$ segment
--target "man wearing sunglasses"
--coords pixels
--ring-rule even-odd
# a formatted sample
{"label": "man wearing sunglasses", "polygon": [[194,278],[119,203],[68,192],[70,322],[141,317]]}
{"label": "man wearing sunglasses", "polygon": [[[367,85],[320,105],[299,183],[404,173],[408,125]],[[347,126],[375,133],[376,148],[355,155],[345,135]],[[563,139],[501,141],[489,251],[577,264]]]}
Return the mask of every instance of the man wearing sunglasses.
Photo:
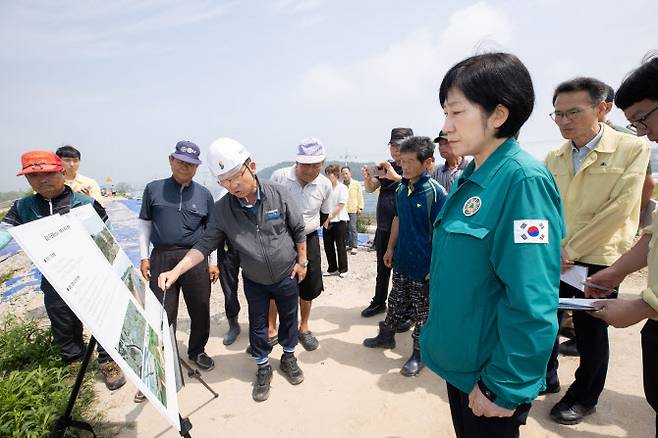
{"label": "man wearing sunglasses", "polygon": [[[553,98],[554,111],[551,115],[567,142],[547,155],[546,164],[556,180],[562,200],[567,233],[562,243],[562,272],[576,265],[586,267],[590,276],[608,267],[630,248],[637,230],[640,210],[641,193],[649,158],[649,148],[645,142],[635,136],[619,132],[600,121],[609,108],[605,101],[608,92],[608,86],[595,78],[581,77],[561,83],[555,90]],[[607,376],[609,353],[607,324],[585,312],[573,312],[573,320],[580,361],[574,381],[563,397],[551,410],[550,415],[555,422],[569,425],[579,423],[586,416],[594,413]],[[556,393],[560,391],[557,369],[558,342],[557,338],[547,369],[547,393]],[[585,298],[581,290],[561,281],[559,294],[564,298]]]}
{"label": "man wearing sunglasses", "polygon": [[[189,313],[191,324],[188,348],[188,357],[202,369],[208,371],[214,369],[214,362],[204,351],[209,337],[210,317],[209,304],[210,300],[211,282],[217,281],[219,273],[215,254],[170,285],[166,291],[158,287],[157,279],[160,273],[172,269],[200,239],[208,223],[214,203],[213,197],[208,189],[193,181],[198,165],[201,164],[199,146],[189,141],[179,141],[169,156],[169,162],[172,173],[171,177],[150,182],[144,190],[141,210],[139,215],[141,264],[140,269],[143,276],[150,281],[150,288],[164,305],[170,323],[176,324],[181,287]],[[149,255],[149,244],[153,244],[153,250]]]}

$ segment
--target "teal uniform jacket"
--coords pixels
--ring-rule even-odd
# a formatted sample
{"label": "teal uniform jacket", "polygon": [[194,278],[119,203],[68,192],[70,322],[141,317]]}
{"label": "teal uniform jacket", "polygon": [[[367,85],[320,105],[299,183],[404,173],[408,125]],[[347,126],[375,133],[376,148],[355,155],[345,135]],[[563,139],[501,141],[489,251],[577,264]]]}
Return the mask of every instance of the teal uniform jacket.
{"label": "teal uniform jacket", "polygon": [[430,279],[430,306],[428,319],[421,332],[421,356],[424,363],[448,382],[466,394],[470,393],[479,379],[497,396],[495,403],[503,408],[514,409],[521,404],[531,402],[545,386],[546,367],[557,333],[557,313],[559,281],[561,266],[561,240],[565,234],[559,193],[552,175],[542,164],[523,151],[514,139],[508,139],[474,172],[474,162],[470,163],[452,190],[434,225]]}

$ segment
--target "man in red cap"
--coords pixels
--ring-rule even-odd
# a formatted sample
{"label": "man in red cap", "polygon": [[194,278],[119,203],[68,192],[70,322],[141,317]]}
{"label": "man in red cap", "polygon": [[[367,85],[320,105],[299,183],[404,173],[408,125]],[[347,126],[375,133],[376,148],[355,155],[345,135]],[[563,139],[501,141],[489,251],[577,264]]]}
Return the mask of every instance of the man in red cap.
{"label": "man in red cap", "polygon": [[[75,192],[65,184],[65,172],[62,161],[55,153],[47,151],[33,151],[22,154],[22,168],[18,175],[24,175],[35,193],[16,201],[5,216],[0,227],[3,234],[8,234],[5,229],[55,214],[65,214],[73,208],[86,204],[91,204],[103,221],[107,221],[108,217],[103,207],[91,197]],[[50,321],[54,341],[58,345],[63,361],[68,364],[82,359],[85,349],[82,323],[62,299],[46,278],[42,276],[41,289],[44,294],[44,304]],[[122,372],[102,347],[98,344],[98,361],[106,386],[112,391],[124,385],[126,381]],[[9,239],[4,239],[6,245]]]}

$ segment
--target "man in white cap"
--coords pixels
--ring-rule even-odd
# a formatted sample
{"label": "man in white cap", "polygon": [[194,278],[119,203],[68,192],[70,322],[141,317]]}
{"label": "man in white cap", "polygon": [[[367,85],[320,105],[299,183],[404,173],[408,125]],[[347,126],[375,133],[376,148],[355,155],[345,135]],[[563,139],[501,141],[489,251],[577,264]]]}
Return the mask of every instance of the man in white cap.
{"label": "man in white cap", "polygon": [[171,271],[160,274],[158,284],[163,289],[176,282],[179,277],[205,259],[211,252],[229,242],[238,253],[243,274],[244,288],[248,306],[250,343],[258,368],[252,396],[255,401],[265,401],[269,396],[272,369],[268,357],[272,349],[268,339],[268,315],[271,298],[276,302],[280,320],[278,339],[283,349],[280,365],[282,371],[293,386],[300,383],[305,379],[294,354],[298,338],[298,318],[297,303],[299,295],[298,283],[304,280],[308,263],[302,213],[287,189],[268,181],[261,181],[255,176],[256,164],[250,158],[249,152],[237,141],[227,138],[219,138],[209,147],[208,166],[220,185],[230,192],[215,204],[210,220],[202,238]]}
{"label": "man in white cap", "polygon": [[[319,342],[309,329],[308,325],[313,300],[319,296],[324,289],[322,277],[320,241],[318,235],[318,229],[320,225],[320,213],[328,213],[328,202],[332,189],[332,185],[328,178],[321,174],[326,154],[324,145],[317,139],[313,138],[303,139],[299,146],[295,165],[275,171],[270,179],[289,188],[293,195],[301,204],[305,228],[307,252],[309,264],[305,280],[300,283],[300,300],[301,320],[299,328],[299,341],[308,352],[318,348]],[[276,312],[270,312],[270,333],[273,334],[276,321]]]}

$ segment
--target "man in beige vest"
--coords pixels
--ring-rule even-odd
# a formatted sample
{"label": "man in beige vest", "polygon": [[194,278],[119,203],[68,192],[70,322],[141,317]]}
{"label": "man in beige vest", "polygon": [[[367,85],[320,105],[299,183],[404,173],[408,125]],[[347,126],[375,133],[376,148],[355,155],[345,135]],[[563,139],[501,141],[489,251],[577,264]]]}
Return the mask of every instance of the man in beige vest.
{"label": "man in beige vest", "polygon": [[[599,121],[606,111],[607,86],[599,80],[581,77],[564,82],[556,88],[553,98],[554,111],[551,115],[567,142],[547,155],[546,164],[556,180],[562,198],[567,234],[563,241],[563,272],[574,265],[585,266],[591,275],[609,266],[631,247],[638,226],[642,188],[649,158],[649,147],[644,141],[634,136],[618,132]],[[594,412],[599,396],[604,388],[608,365],[609,352],[607,324],[585,312],[574,312],[573,318],[580,360],[579,366],[575,373],[575,380],[564,396],[551,410],[551,419],[562,424],[577,424],[586,416]],[[557,341],[547,369],[547,392],[556,393],[561,390],[557,374]],[[584,298],[583,291],[561,281],[560,297]]]}

